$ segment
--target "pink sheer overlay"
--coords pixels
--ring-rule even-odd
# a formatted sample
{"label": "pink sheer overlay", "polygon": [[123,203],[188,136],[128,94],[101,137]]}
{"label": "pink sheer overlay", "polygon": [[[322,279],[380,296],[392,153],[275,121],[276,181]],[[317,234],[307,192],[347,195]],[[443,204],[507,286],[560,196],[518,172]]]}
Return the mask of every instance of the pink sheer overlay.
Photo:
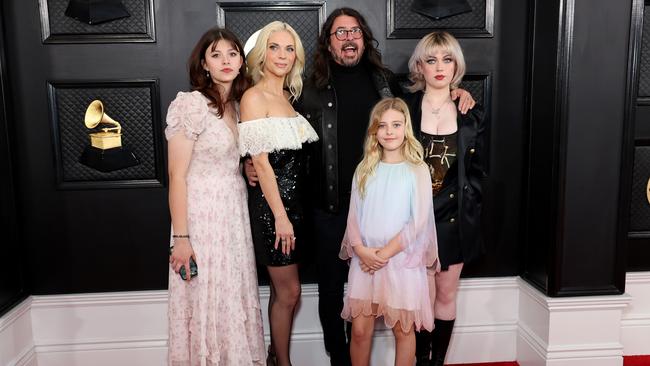
{"label": "pink sheer overlay", "polygon": [[[435,270],[439,270],[437,258],[437,241],[433,209],[430,173],[424,164],[416,166],[406,163],[399,164],[380,164],[375,175],[369,179],[364,198],[360,196],[355,179],[353,186],[346,230],[339,255],[341,259],[350,259],[350,270],[348,280],[348,288],[342,317],[349,320],[361,314],[366,315],[383,316],[386,326],[393,328],[399,320],[402,329],[407,332],[413,324],[416,329],[424,328],[430,331],[433,327],[433,312],[429,297],[426,268],[431,266]],[[393,238],[398,238],[404,250],[388,260],[388,264],[373,274],[361,271],[360,262],[352,247],[360,245],[378,249],[384,246]]]}

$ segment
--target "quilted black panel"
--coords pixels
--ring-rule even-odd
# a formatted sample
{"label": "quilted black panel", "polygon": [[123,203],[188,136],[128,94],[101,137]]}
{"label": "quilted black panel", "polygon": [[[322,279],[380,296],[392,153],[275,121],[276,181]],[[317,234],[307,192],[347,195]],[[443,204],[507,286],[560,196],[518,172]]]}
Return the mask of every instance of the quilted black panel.
{"label": "quilted black panel", "polygon": [[433,28],[442,29],[483,29],[486,25],[486,0],[468,0],[469,5],[473,8],[471,12],[457,15],[438,20],[434,20],[410,10],[414,0],[393,0],[394,28],[399,29],[429,29]]}
{"label": "quilted black panel", "polygon": [[121,0],[130,15],[129,17],[95,25],[89,25],[69,17],[65,16],[65,11],[70,0],[47,0],[50,32],[52,35],[63,34],[120,34],[147,33],[147,14],[149,7],[149,0]]}
{"label": "quilted black panel", "polygon": [[469,76],[464,78],[459,87],[468,91],[476,101],[485,107],[487,107],[485,101],[487,97],[486,90],[486,80],[484,76],[476,77]]}
{"label": "quilted black panel", "polygon": [[[53,142],[59,151],[60,160],[58,168],[63,182],[85,182],[157,179],[155,149],[154,118],[151,86],[141,85],[130,87],[123,84],[118,87],[54,87],[54,102],[56,106],[55,127],[58,131],[58,141]],[[131,149],[141,162],[139,165],[107,173],[103,173],[79,163],[79,157],[86,146],[90,144],[89,131],[84,124],[84,117],[87,106],[94,98],[103,101],[104,112],[122,125],[122,145]]]}
{"label": "quilted black panel", "polygon": [[306,65],[305,66],[305,75],[310,75],[320,27],[319,18],[319,8],[288,10],[284,9],[280,10],[268,9],[231,9],[225,8],[225,27],[233,31],[240,39],[244,43],[253,33],[269,23],[276,20],[283,21],[291,25],[299,35],[305,50]]}
{"label": "quilted black panel", "polygon": [[639,86],[638,97],[650,97],[650,5],[646,5],[644,9],[643,31],[640,63]]}
{"label": "quilted black panel", "polygon": [[630,209],[630,222],[629,231],[634,232],[646,232],[650,231],[650,203],[648,202],[646,193],[648,180],[650,179],[650,146],[635,146],[635,152],[633,178],[632,185]]}

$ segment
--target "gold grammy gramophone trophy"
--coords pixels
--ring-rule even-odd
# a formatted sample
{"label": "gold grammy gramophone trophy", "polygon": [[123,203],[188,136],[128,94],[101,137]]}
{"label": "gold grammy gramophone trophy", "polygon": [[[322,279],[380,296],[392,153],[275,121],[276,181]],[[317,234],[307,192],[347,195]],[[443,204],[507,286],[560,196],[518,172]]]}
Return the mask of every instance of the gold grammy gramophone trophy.
{"label": "gold grammy gramophone trophy", "polygon": [[104,150],[112,148],[121,147],[121,125],[106,114],[104,112],[103,103],[99,100],[93,100],[87,108],[84,120],[85,126],[89,129],[94,129],[101,123],[113,126],[109,128],[102,128],[100,132],[90,133],[91,145],[96,148]]}
{"label": "gold grammy gramophone trophy", "polygon": [[99,100],[93,100],[87,108],[85,114],[84,123],[87,128],[92,130],[99,127],[100,131],[89,133],[90,145],[85,148],[79,160],[82,164],[103,172],[109,172],[133,166],[139,164],[139,160],[129,149],[122,146],[122,129],[120,124],[105,113],[103,103]]}

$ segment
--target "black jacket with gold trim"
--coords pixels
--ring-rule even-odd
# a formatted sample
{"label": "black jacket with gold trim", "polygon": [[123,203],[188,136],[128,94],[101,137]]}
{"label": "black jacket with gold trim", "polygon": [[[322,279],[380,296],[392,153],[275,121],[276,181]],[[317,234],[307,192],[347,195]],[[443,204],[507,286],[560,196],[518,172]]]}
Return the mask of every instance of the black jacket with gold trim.
{"label": "black jacket with gold trim", "polygon": [[[486,170],[487,162],[485,128],[486,128],[485,113],[483,107],[477,104],[465,115],[458,113],[457,118],[458,129],[457,140],[456,172],[448,171],[449,179],[445,178],[441,189],[433,200],[438,241],[458,240],[465,263],[471,262],[483,253],[483,243],[481,233],[481,211],[483,188],[483,183],[487,177]],[[421,134],[422,100],[424,93],[420,91],[403,96],[408,106],[415,135],[422,142]]]}

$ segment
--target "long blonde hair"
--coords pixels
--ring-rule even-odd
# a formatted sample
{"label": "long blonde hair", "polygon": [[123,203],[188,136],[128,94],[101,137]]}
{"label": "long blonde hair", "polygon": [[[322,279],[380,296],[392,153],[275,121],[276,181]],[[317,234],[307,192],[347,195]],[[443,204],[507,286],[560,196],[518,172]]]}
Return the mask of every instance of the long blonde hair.
{"label": "long blonde hair", "polygon": [[362,160],[358,165],[356,169],[355,174],[359,191],[362,197],[365,195],[365,190],[368,179],[374,175],[376,168],[382,157],[383,153],[383,149],[376,136],[381,118],[384,113],[389,110],[394,110],[403,114],[405,118],[405,124],[404,128],[405,132],[404,141],[401,147],[401,153],[408,163],[415,165],[423,164],[423,147],[414,135],[410,114],[406,104],[401,98],[385,98],[378,102],[372,109],[364,145],[364,155]]}
{"label": "long blonde hair", "polygon": [[442,32],[434,31],[424,36],[417,44],[408,62],[409,72],[409,78],[413,84],[408,89],[413,92],[424,90],[426,85],[423,74],[418,70],[418,66],[425,62],[427,58],[433,54],[438,50],[449,53],[455,64],[454,74],[450,84],[451,89],[457,88],[466,72],[466,65],[461,47],[456,38],[447,32]]}
{"label": "long blonde hair", "polygon": [[263,71],[266,58],[267,47],[268,40],[271,34],[278,31],[286,31],[293,36],[295,44],[296,59],[288,75],[286,75],[284,82],[284,87],[288,88],[291,95],[290,100],[293,101],[297,100],[301,93],[303,86],[302,75],[304,70],[305,60],[305,54],[303,46],[299,37],[295,30],[289,24],[279,21],[273,21],[262,28],[254,46],[247,57],[247,65],[254,84],[256,84],[265,76]]}

